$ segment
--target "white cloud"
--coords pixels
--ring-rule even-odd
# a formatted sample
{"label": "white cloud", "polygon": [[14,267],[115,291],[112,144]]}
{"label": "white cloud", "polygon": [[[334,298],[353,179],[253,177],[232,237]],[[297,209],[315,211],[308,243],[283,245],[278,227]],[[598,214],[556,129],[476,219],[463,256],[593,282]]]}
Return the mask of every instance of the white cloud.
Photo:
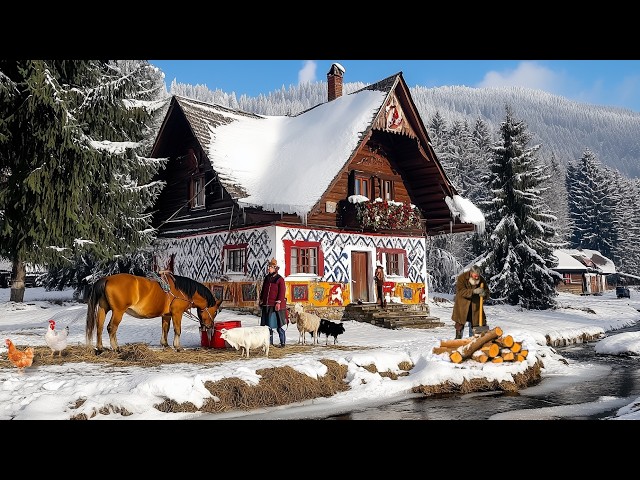
{"label": "white cloud", "polygon": [[490,71],[486,73],[483,79],[477,86],[481,88],[504,87],[517,86],[547,91],[551,93],[557,92],[565,81],[563,73],[558,73],[550,69],[535,62],[529,61],[523,61],[514,69],[508,69],[501,71]]}
{"label": "white cloud", "polygon": [[316,74],[317,64],[315,61],[307,60],[302,68],[298,73],[298,80],[299,84],[302,84],[316,81]]}

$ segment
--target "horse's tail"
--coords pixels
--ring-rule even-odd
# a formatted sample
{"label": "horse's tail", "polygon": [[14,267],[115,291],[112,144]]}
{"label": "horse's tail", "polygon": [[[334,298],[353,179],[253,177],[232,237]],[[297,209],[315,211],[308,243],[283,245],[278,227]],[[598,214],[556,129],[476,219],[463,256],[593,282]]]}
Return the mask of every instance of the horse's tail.
{"label": "horse's tail", "polygon": [[86,345],[90,347],[92,344],[93,333],[96,326],[97,310],[100,300],[105,296],[106,282],[106,277],[99,280],[91,287],[88,298],[88,304],[86,320]]}

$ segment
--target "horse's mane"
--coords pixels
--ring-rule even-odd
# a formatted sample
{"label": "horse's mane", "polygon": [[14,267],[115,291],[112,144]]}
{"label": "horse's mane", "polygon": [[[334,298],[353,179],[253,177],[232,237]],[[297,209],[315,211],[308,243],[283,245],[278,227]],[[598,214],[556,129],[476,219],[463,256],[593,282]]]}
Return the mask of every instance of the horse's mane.
{"label": "horse's mane", "polygon": [[212,292],[204,285],[188,277],[173,275],[174,283],[177,289],[182,291],[189,296],[192,297],[194,293],[198,293],[207,300],[207,306],[212,306],[216,304],[216,300]]}

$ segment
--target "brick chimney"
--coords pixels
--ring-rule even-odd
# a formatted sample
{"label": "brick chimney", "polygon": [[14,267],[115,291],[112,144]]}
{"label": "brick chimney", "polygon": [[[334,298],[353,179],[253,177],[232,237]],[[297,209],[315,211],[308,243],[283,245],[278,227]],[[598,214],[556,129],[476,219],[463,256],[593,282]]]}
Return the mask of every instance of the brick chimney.
{"label": "brick chimney", "polygon": [[341,96],[342,96],[343,82],[343,77],[345,70],[340,64],[334,63],[327,74],[328,88],[328,101],[331,101]]}

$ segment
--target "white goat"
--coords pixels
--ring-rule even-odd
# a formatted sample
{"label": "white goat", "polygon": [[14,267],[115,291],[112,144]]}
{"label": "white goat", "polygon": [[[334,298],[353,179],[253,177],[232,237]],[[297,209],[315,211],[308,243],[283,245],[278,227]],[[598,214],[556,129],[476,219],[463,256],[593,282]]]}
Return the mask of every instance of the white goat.
{"label": "white goat", "polygon": [[305,335],[307,331],[313,335],[313,343],[315,344],[319,343],[318,338],[318,331],[320,324],[320,317],[312,313],[305,312],[301,303],[295,303],[293,307],[290,311],[291,312],[290,319],[291,323],[296,324],[299,334],[299,343],[306,344]]}
{"label": "white goat", "polygon": [[246,357],[249,358],[249,349],[262,347],[265,354],[268,358],[270,339],[269,327],[265,326],[253,326],[251,327],[238,327],[230,329],[221,328],[219,337],[229,343],[232,347],[241,352],[241,358],[246,352]]}

